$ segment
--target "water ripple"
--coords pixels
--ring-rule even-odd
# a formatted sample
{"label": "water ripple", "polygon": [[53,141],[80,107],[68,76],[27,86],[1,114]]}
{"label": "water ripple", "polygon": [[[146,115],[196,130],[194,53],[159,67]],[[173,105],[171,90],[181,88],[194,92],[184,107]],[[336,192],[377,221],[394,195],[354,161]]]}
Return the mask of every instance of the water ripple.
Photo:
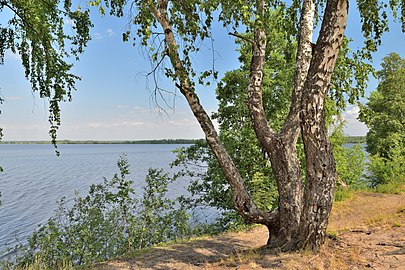
{"label": "water ripple", "polygon": [[[1,157],[1,164],[6,172],[0,174],[0,189],[3,195],[2,200],[3,204],[0,208],[0,251],[7,245],[12,246],[19,241],[23,241],[36,229],[38,225],[47,221],[51,216],[57,206],[56,202],[65,195],[68,201],[73,198],[75,189],[84,195],[90,185],[94,183],[99,183],[103,181],[103,177],[111,178],[118,171],[116,163],[120,155],[126,152],[131,165],[131,179],[142,184],[149,167],[169,169],[169,164],[175,157],[171,151],[181,145],[60,145],[61,156],[57,158],[51,145],[0,145]],[[170,195],[174,197],[185,191],[185,184],[172,185]]]}

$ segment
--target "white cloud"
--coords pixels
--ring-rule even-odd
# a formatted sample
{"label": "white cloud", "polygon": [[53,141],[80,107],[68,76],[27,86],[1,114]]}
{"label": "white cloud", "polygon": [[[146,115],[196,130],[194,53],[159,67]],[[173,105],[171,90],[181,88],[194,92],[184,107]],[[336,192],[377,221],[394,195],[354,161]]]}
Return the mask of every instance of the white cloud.
{"label": "white cloud", "polygon": [[354,106],[349,106],[347,110],[341,114],[343,118],[346,122],[346,126],[344,130],[345,134],[353,136],[363,136],[367,134],[368,129],[365,124],[361,122],[357,119],[360,111],[360,108],[356,105],[352,105]]}
{"label": "white cloud", "polygon": [[127,109],[130,107],[128,105],[120,104],[116,105],[115,108],[122,110],[123,109]]}
{"label": "white cloud", "polygon": [[3,99],[5,99],[5,101],[15,101],[20,100],[23,98],[19,96],[7,96]]}
{"label": "white cloud", "polygon": [[113,128],[137,126],[147,125],[147,123],[140,121],[123,121],[119,122],[110,123],[104,122],[93,122],[88,124],[89,127],[92,128]]}
{"label": "white cloud", "polygon": [[69,25],[74,26],[75,24],[73,20],[69,18],[66,18],[65,21],[66,24]]}
{"label": "white cloud", "polygon": [[100,33],[97,32],[93,34],[93,38],[94,40],[98,40],[103,38],[103,35]]}
{"label": "white cloud", "polygon": [[168,121],[167,124],[179,127],[192,126],[196,125],[196,120],[194,119],[188,118],[190,119],[185,119],[175,120],[177,121],[172,120]]}
{"label": "white cloud", "polygon": [[356,105],[354,106],[350,109],[345,112],[347,116],[348,115],[353,116],[357,118],[360,111],[360,108]]}
{"label": "white cloud", "polygon": [[105,31],[104,35],[103,33],[95,32],[92,36],[94,40],[98,40],[102,39],[106,37],[111,37],[116,35],[116,33],[110,28],[109,28]]}
{"label": "white cloud", "polygon": [[108,37],[114,36],[117,34],[110,28],[108,29],[107,29],[106,33],[107,31],[107,34]]}

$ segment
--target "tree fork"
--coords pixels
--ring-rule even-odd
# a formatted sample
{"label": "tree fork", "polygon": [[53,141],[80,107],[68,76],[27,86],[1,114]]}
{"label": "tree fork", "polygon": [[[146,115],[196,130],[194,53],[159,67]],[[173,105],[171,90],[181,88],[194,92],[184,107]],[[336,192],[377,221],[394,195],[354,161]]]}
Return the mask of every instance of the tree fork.
{"label": "tree fork", "polygon": [[[289,120],[288,126],[293,127],[286,132],[277,133],[270,129],[263,106],[262,87],[263,76],[267,39],[263,24],[257,23],[254,32],[254,39],[252,43],[252,56],[250,68],[250,76],[248,90],[248,104],[253,123],[254,130],[259,141],[263,147],[270,155],[271,166],[277,183],[279,198],[279,224],[268,230],[276,229],[276,231],[269,234],[275,236],[268,245],[277,247],[282,246],[289,242],[298,229],[301,214],[302,204],[302,184],[300,164],[296,152],[296,144],[299,134],[298,121],[294,118]],[[257,1],[257,13],[260,18],[265,18],[265,1]],[[301,80],[302,75],[296,77],[297,92],[301,90]],[[302,40],[306,41],[309,39],[305,36]],[[293,101],[293,104],[299,104],[299,101]],[[299,74],[306,74],[306,69]],[[300,94],[296,94],[293,98],[297,98]],[[311,14],[305,17],[311,19]],[[314,11],[309,9],[308,14]],[[310,40],[307,43],[310,49]],[[308,62],[308,58],[302,57]]]}

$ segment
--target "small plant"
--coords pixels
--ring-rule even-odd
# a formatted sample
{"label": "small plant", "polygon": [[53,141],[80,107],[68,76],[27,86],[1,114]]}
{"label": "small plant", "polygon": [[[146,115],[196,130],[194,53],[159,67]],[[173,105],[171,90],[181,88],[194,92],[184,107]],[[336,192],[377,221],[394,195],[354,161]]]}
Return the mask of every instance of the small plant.
{"label": "small plant", "polygon": [[394,221],[392,225],[392,227],[401,227],[402,225],[400,222],[396,221]]}
{"label": "small plant", "polygon": [[335,240],[337,240],[339,236],[339,232],[337,231],[327,231],[327,236],[332,239]]}
{"label": "small plant", "polygon": [[348,188],[344,188],[339,186],[339,188],[338,186],[335,192],[334,199],[335,202],[343,201],[352,198],[353,196],[354,191]]}

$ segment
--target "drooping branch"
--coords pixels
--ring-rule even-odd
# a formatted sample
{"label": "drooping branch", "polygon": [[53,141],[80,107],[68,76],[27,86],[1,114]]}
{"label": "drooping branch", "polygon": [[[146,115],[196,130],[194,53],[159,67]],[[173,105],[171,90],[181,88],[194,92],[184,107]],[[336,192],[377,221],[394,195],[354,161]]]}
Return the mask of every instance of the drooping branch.
{"label": "drooping branch", "polygon": [[5,6],[6,7],[12,11],[21,21],[26,28],[30,29],[36,33],[38,36],[39,34],[34,26],[33,26],[25,16],[24,14],[19,12],[19,10],[10,5],[6,2],[5,1],[0,3],[1,7],[1,8]]}

